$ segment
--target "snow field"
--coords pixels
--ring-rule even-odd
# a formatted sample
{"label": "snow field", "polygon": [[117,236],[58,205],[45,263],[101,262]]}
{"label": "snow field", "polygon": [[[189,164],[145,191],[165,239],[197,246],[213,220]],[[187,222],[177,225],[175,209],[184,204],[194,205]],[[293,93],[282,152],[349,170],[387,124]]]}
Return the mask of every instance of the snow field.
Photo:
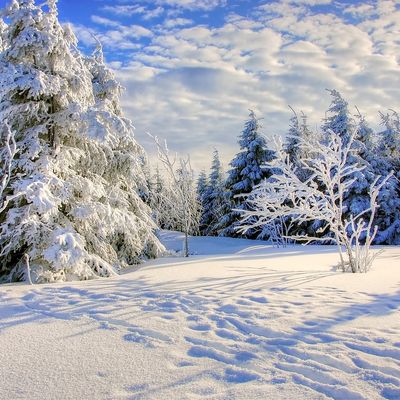
{"label": "snow field", "polygon": [[[1,399],[270,399],[400,399],[400,297],[399,248],[390,247],[378,258],[372,271],[367,274],[343,274],[332,269],[337,261],[336,249],[330,246],[274,248],[261,242],[236,239],[191,237],[191,249],[196,255],[188,259],[171,257],[153,261],[117,277],[83,282],[30,286],[18,284],[3,285],[0,290],[0,393]],[[162,240],[170,250],[181,249],[181,234],[164,232]]]}

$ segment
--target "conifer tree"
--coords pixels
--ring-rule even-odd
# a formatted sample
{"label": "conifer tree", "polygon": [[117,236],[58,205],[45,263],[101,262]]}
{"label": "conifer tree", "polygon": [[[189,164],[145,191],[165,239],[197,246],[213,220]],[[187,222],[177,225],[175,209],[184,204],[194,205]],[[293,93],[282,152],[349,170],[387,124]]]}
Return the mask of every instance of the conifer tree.
{"label": "conifer tree", "polygon": [[289,125],[289,129],[286,138],[284,148],[289,158],[289,162],[297,168],[299,177],[300,179],[305,180],[310,175],[303,167],[302,160],[309,157],[307,150],[303,145],[304,141],[319,140],[318,134],[310,131],[307,121],[307,116],[301,111],[301,121],[296,112],[290,107],[293,112],[293,115],[290,120]]}
{"label": "conifer tree", "polygon": [[11,178],[5,192],[7,196],[19,194],[0,215],[0,274],[3,280],[25,279],[25,258],[29,257],[33,280],[37,282],[92,278],[98,276],[109,276],[124,267],[139,262],[142,258],[156,256],[162,247],[152,231],[155,227],[150,218],[150,211],[137,194],[144,180],[142,168],[143,151],[133,138],[133,125],[123,117],[119,105],[120,87],[100,57],[85,58],[77,50],[75,37],[70,29],[61,27],[58,21],[56,1],[50,0],[38,7],[33,0],[14,0],[3,15],[10,24],[4,28],[3,50],[0,55],[0,131],[3,138],[8,127],[14,132],[18,153],[12,165]]}
{"label": "conifer tree", "polygon": [[[217,228],[222,236],[230,236],[234,237],[239,236],[238,229],[240,222],[240,213],[237,209],[247,209],[248,205],[243,195],[251,192],[255,185],[259,184],[261,180],[269,178],[272,174],[272,170],[263,165],[273,160],[275,156],[274,152],[267,148],[266,140],[260,132],[260,127],[259,120],[254,112],[250,109],[249,119],[245,122],[245,126],[239,139],[240,151],[230,163],[231,169],[228,173],[226,184],[227,192],[227,202],[229,202],[229,207],[225,207],[225,212]],[[246,235],[248,237],[255,237],[257,232],[249,230]]]}
{"label": "conifer tree", "polygon": [[[289,123],[289,128],[283,148],[291,164],[295,169],[297,175],[301,181],[306,181],[310,175],[310,171],[304,167],[304,160],[310,157],[309,150],[304,144],[310,142],[320,140],[319,135],[310,131],[307,122],[307,117],[302,111],[301,116],[301,121],[295,110],[289,106],[293,113]],[[277,233],[282,232],[282,235],[303,234],[309,232],[313,232],[318,229],[318,221],[297,223],[293,225],[291,217],[282,217],[271,225],[266,225],[263,229],[259,236],[260,239],[271,240],[276,243],[283,239],[277,240]]]}
{"label": "conifer tree", "polygon": [[200,223],[203,234],[212,236],[218,234],[218,225],[220,220],[223,215],[225,199],[225,191],[224,187],[225,183],[224,175],[219,157],[218,151],[214,150],[211,170],[208,181],[209,183],[203,195],[203,211]]}
{"label": "conifer tree", "polygon": [[339,136],[343,143],[343,144],[347,144],[355,127],[355,123],[350,113],[348,108],[348,104],[338,91],[334,90],[328,90],[328,91],[332,97],[332,100],[329,108],[327,112],[328,117],[326,117],[322,126],[322,130],[328,138],[330,134],[325,132],[332,131]]}
{"label": "conifer tree", "polygon": [[198,177],[197,182],[197,191],[198,199],[201,203],[203,201],[203,197],[206,190],[207,190],[208,184],[208,179],[205,170],[201,170]]}
{"label": "conifer tree", "polygon": [[372,158],[372,163],[374,170],[376,176],[385,176],[392,170],[394,176],[383,186],[378,199],[380,206],[377,213],[376,222],[379,228],[377,236],[376,243],[381,244],[400,244],[400,185],[399,181],[400,177],[400,120],[397,112],[391,110],[389,113],[381,114],[382,123],[385,128],[380,134],[380,140]]}
{"label": "conifer tree", "polygon": [[[358,112],[358,125],[355,119],[351,114],[349,110],[348,104],[336,90],[331,90],[332,102],[328,111],[328,115],[322,127],[325,135],[329,137],[329,131],[333,132],[340,137],[344,145],[346,146],[354,132],[356,132],[348,159],[348,164],[355,164],[363,166],[362,170],[356,171],[350,175],[353,183],[346,194],[343,200],[344,214],[344,219],[349,219],[351,215],[356,215],[369,208],[369,192],[370,186],[375,177],[367,155],[367,146],[371,146],[371,133],[363,117]],[[314,224],[314,228],[318,229],[319,225]]]}
{"label": "conifer tree", "polygon": [[170,211],[171,204],[167,200],[169,196],[167,184],[163,181],[165,181],[161,175],[158,164],[155,171],[151,179],[150,188],[150,196],[149,194],[150,202],[150,207],[152,211],[152,217],[157,226],[162,229],[177,229],[170,217],[171,212]]}
{"label": "conifer tree", "polygon": [[205,199],[204,197],[206,192],[208,188],[208,179],[205,170],[201,170],[198,177],[197,182],[197,199],[199,204],[201,216],[200,215],[199,230],[201,234],[202,234],[205,228],[205,227],[202,226],[201,222],[205,207]]}
{"label": "conifer tree", "polygon": [[284,146],[284,149],[289,158],[292,165],[299,165],[299,161],[301,157],[301,132],[299,119],[297,113],[290,107],[293,113],[292,117],[290,119],[289,124],[289,128]]}
{"label": "conifer tree", "polygon": [[372,164],[374,157],[373,153],[375,148],[374,139],[375,134],[368,124],[364,115],[363,116],[357,108],[356,120],[354,120],[356,132],[353,149],[353,154],[349,155],[349,162],[355,161],[360,165],[364,167],[362,171],[352,174],[352,177],[355,181],[347,197],[348,201],[347,213],[355,215],[369,207],[369,188],[376,176]]}

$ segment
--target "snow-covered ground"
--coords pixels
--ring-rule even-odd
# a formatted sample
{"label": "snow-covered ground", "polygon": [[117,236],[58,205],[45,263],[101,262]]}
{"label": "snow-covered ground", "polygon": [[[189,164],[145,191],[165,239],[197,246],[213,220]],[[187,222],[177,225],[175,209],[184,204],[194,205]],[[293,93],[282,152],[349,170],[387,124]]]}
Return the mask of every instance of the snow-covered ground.
{"label": "snow-covered ground", "polygon": [[[191,249],[197,254],[189,259],[169,257],[149,262],[120,276],[85,282],[32,286],[12,284],[0,286],[0,399],[326,399],[400,399],[400,247],[390,247],[376,260],[373,270],[367,274],[343,274],[334,270],[337,259],[334,247],[293,247],[276,249],[261,242],[220,238],[191,238]],[[163,240],[170,249],[181,249],[179,234],[163,232]]]}

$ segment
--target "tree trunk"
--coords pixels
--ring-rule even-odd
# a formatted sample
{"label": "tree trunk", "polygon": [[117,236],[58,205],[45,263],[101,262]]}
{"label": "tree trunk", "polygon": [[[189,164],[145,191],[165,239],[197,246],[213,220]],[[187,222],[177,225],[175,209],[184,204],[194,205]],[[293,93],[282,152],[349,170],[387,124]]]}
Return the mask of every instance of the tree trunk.
{"label": "tree trunk", "polygon": [[349,261],[350,266],[352,273],[356,273],[358,272],[357,269],[356,260],[354,259],[351,247],[351,244],[346,244],[346,250],[348,255]]}
{"label": "tree trunk", "polygon": [[189,252],[188,237],[188,233],[189,232],[185,231],[185,235],[184,248],[184,257],[189,257]]}

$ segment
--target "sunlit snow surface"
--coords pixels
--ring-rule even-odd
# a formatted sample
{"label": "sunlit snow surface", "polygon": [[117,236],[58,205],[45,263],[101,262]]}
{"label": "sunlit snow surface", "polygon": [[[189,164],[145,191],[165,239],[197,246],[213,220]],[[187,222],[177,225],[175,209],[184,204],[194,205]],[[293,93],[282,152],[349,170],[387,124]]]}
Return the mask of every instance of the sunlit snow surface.
{"label": "sunlit snow surface", "polygon": [[[261,242],[221,238],[191,238],[191,250],[195,255],[188,259],[169,257],[150,262],[117,277],[84,282],[35,286],[19,285],[0,286],[0,399],[7,399],[332,399],[400,399],[400,247],[390,247],[378,258],[372,271],[367,274],[343,274],[334,270],[337,259],[334,247],[308,247],[296,246],[278,249]],[[181,250],[180,233],[163,232],[163,241],[170,250]]]}

